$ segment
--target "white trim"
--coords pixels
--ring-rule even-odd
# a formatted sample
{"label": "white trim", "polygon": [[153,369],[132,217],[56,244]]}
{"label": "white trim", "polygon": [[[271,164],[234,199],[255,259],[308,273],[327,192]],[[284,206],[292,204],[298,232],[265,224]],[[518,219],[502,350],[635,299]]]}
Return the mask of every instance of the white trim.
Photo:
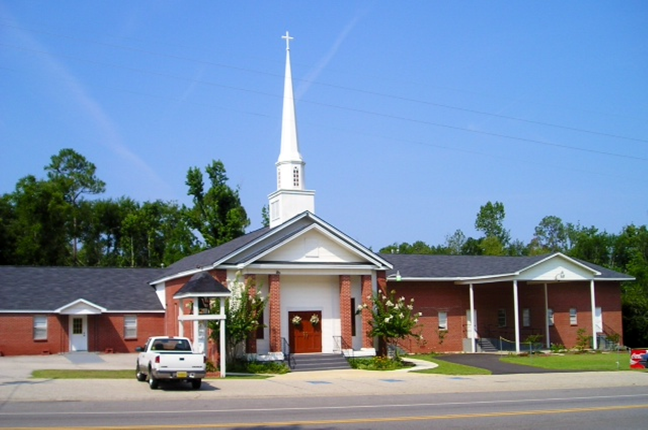
{"label": "white trim", "polygon": [[[37,313],[46,314],[58,314],[57,310],[0,310],[0,314],[39,314]],[[156,313],[163,314],[166,312],[163,310],[157,310],[153,311],[149,310],[107,310],[101,313],[114,314],[121,314],[125,313],[134,314],[141,314],[150,313],[154,314]]]}
{"label": "white trim", "polygon": [[519,312],[519,307],[518,288],[518,284],[516,279],[513,282],[514,307],[514,321],[515,333],[516,353],[520,354],[520,335]]}
{"label": "white trim", "polygon": [[[107,311],[107,309],[103,307],[93,303],[87,300],[81,298],[76,300],[58,308],[53,311],[56,313],[62,314],[66,314],[65,310],[69,309],[81,304],[87,307],[90,314],[99,314],[103,313]],[[84,314],[88,314],[88,312],[84,312]],[[71,314],[76,316],[76,313]]]}

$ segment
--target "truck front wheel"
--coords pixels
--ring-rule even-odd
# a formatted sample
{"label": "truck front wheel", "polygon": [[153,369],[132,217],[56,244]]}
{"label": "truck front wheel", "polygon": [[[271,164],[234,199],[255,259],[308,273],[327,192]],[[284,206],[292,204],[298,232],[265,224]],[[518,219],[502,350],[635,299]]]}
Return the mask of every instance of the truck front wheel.
{"label": "truck front wheel", "polygon": [[146,379],[146,374],[142,373],[140,370],[139,362],[138,364],[137,362],[136,369],[136,379],[141,382],[145,381]]}

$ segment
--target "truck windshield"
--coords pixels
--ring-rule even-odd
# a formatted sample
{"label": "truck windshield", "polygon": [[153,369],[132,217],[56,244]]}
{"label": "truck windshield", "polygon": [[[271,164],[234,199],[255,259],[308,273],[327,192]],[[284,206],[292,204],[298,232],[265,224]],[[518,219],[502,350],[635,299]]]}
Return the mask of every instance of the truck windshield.
{"label": "truck windshield", "polygon": [[157,351],[191,351],[191,346],[186,339],[156,339],[152,348],[152,350]]}

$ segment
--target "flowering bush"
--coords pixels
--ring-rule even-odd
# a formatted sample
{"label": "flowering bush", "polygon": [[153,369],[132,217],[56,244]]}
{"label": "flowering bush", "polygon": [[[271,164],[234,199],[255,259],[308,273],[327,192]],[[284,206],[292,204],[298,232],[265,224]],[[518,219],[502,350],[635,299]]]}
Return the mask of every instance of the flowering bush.
{"label": "flowering bush", "polygon": [[366,303],[358,307],[357,311],[358,313],[365,309],[369,309],[372,314],[372,319],[369,323],[371,327],[369,334],[373,337],[377,337],[382,341],[378,355],[383,356],[387,356],[387,345],[398,339],[403,339],[410,336],[414,336],[423,341],[423,336],[414,332],[418,326],[418,318],[423,315],[419,312],[414,312],[413,297],[407,304],[404,296],[396,299],[396,292],[392,290],[389,296],[381,292],[372,297],[368,295],[367,299],[371,301],[372,307],[370,308]]}

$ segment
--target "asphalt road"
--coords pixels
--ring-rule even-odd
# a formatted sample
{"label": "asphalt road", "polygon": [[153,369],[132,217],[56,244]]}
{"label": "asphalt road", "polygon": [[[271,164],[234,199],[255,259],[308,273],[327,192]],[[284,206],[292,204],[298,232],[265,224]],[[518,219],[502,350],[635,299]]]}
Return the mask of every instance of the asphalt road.
{"label": "asphalt road", "polygon": [[75,402],[13,402],[3,405],[0,415],[0,426],[9,428],[88,429],[106,428],[153,429],[257,428],[270,429],[380,429],[463,428],[482,429],[561,428],[593,430],[615,428],[644,428],[648,409],[648,395],[644,387],[625,387],[616,389],[523,391],[402,395],[350,396],[309,396],[267,397],[254,399],[236,398],[212,400],[186,398],[182,400],[143,399],[139,401]]}
{"label": "asphalt road", "polygon": [[550,370],[534,367],[508,363],[500,361],[501,356],[492,354],[452,354],[450,355],[440,355],[435,358],[453,363],[486,369],[491,371],[493,375],[521,374],[544,373],[556,373],[556,370]]}

